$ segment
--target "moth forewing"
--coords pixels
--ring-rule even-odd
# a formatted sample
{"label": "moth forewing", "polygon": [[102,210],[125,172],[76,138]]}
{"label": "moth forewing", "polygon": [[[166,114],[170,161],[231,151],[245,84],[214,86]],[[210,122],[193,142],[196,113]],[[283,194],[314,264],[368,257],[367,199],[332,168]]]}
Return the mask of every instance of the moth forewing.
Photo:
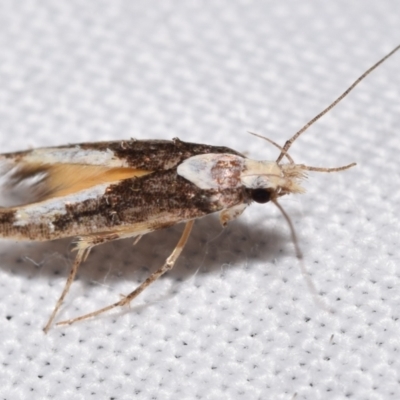
{"label": "moth forewing", "polygon": [[[304,131],[339,102],[368,74],[400,48],[400,45],[368,70],[331,104],[281,146],[265,138],[281,151],[276,161],[257,161],[249,159],[230,148],[184,142],[179,140],[140,141],[136,140],[76,144],[57,147],[44,148],[0,155],[0,162],[5,169],[6,189],[13,190],[21,186],[30,186],[34,197],[17,205],[0,209],[0,237],[21,240],[51,240],[66,237],[77,237],[76,257],[63,290],[44,329],[48,331],[74,279],[80,265],[87,257],[92,247],[109,241],[131,237],[139,238],[144,234],[179,223],[185,223],[185,228],[177,245],[163,265],[146,279],[139,287],[119,301],[100,310],[57,324],[69,324],[127,304],[159,277],[172,268],[189,237],[195,219],[218,212],[223,225],[239,216],[252,201],[263,203],[271,201],[281,210],[290,227],[297,254],[300,259],[300,252],[292,222],[277,200],[281,196],[305,191],[300,184],[307,171],[333,172],[347,169],[355,164],[334,168],[322,168],[296,164],[288,153],[289,148]],[[286,165],[281,162],[284,157],[289,161]]]}

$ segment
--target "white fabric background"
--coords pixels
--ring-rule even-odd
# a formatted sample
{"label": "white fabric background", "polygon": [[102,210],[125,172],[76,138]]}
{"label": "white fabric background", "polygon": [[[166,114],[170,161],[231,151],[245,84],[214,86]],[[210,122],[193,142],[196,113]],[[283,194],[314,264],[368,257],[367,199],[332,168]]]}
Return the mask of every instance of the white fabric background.
{"label": "white fabric background", "polygon": [[[285,220],[272,205],[253,205],[241,218],[222,231],[216,218],[200,220],[176,268],[144,293],[127,309],[65,328],[55,328],[46,336],[41,331],[63,286],[72,259],[70,239],[47,243],[0,243],[0,398],[5,399],[341,399],[345,398],[369,400],[400,398],[400,291],[399,204],[400,98],[400,52],[378,69],[341,104],[299,139],[290,152],[297,162],[320,166],[339,166],[356,160],[358,167],[338,174],[310,174],[305,195],[284,198],[281,202],[295,223],[307,268],[318,291],[318,299],[310,291],[296,259]],[[270,145],[245,133],[251,129],[282,143],[340,93],[378,59],[400,42],[400,3],[391,1],[208,1],[9,1],[0,1],[0,152],[85,141],[170,138],[230,147],[255,158],[274,159],[278,153]],[[179,238],[180,227],[146,236],[134,249],[129,240],[96,248],[82,268],[59,318],[77,316],[115,301],[161,264]],[[335,311],[331,314],[318,304],[320,300]]]}

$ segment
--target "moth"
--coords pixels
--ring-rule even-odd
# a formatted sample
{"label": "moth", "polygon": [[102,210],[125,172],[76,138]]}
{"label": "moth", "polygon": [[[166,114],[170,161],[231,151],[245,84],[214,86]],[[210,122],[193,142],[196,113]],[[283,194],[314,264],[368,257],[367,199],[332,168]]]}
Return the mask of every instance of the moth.
{"label": "moth", "polygon": [[104,243],[125,238],[135,238],[135,243],[145,234],[180,223],[185,223],[183,232],[175,248],[162,266],[154,272],[133,291],[115,303],[94,312],[58,323],[70,324],[128,304],[148,286],[173,267],[188,240],[194,221],[209,214],[218,213],[223,226],[238,217],[252,202],[263,203],[272,202],[281,210],[291,229],[293,241],[297,247],[294,229],[289,218],[277,200],[282,196],[304,192],[301,184],[308,171],[330,172],[346,170],[356,164],[334,168],[319,168],[296,163],[288,153],[291,146],[302,133],[338,103],[365,77],[400,48],[398,46],[368,70],[331,104],[302,128],[282,146],[264,137],[281,151],[276,161],[259,161],[250,159],[230,148],[184,142],[178,139],[170,141],[160,140],[129,140],[73,144],[56,147],[42,148],[0,155],[7,190],[11,192],[23,187],[28,187],[28,198],[23,200],[21,204],[0,208],[0,237],[17,240],[46,241],[75,236],[77,254],[62,292],[44,329],[49,330],[67,294],[81,263],[85,261],[92,248]]}

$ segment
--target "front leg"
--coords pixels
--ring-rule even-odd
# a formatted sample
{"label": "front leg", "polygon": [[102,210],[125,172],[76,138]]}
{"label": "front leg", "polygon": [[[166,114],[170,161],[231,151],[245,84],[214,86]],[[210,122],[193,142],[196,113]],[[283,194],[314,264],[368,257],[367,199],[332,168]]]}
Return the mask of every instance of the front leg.
{"label": "front leg", "polygon": [[228,223],[228,222],[232,221],[241,215],[246,208],[247,208],[247,204],[240,204],[233,207],[224,210],[219,213],[219,218],[222,226],[225,227]]}

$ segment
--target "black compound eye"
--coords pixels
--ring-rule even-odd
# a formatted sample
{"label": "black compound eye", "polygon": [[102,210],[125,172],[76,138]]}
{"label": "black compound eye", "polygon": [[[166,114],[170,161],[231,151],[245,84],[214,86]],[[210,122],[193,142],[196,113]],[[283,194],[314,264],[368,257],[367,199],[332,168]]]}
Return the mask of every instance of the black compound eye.
{"label": "black compound eye", "polygon": [[267,203],[271,198],[271,193],[269,190],[263,189],[255,189],[251,191],[251,196],[253,200],[254,201],[261,204]]}

